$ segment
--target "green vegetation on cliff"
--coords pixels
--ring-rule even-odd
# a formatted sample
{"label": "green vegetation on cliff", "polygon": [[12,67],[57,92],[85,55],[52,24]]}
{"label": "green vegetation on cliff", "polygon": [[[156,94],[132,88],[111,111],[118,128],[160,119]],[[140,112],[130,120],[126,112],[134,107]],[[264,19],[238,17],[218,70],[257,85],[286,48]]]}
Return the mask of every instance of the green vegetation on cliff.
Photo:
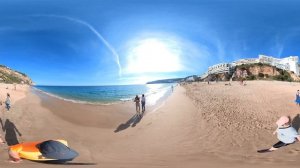
{"label": "green vegetation on cliff", "polygon": [[297,81],[300,79],[292,72],[291,72],[277,68],[277,67],[267,64],[260,63],[256,63],[254,64],[244,64],[236,66],[235,70],[237,70],[239,69],[243,71],[246,70],[248,74],[249,75],[245,78],[248,80],[258,80],[256,79],[265,80],[269,80],[288,81]]}
{"label": "green vegetation on cliff", "polygon": [[12,83],[23,84],[27,84],[32,85],[32,80],[24,73],[14,70],[11,69],[3,65],[0,65],[0,83]]}

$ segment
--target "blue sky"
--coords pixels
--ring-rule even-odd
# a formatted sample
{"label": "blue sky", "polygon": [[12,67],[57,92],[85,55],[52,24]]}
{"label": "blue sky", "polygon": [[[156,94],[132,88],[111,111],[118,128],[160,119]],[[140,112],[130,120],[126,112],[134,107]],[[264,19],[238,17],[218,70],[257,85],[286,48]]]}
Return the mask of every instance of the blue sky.
{"label": "blue sky", "polygon": [[206,71],[208,66],[222,62],[229,62],[242,58],[256,57],[260,54],[271,55],[279,58],[292,55],[300,55],[300,11],[298,7],[300,3],[294,0],[180,0],[46,0],[0,0],[0,63],[27,74],[33,79],[36,84],[47,85],[99,85],[143,83],[150,80],[178,77],[183,77],[195,74],[201,74]]}

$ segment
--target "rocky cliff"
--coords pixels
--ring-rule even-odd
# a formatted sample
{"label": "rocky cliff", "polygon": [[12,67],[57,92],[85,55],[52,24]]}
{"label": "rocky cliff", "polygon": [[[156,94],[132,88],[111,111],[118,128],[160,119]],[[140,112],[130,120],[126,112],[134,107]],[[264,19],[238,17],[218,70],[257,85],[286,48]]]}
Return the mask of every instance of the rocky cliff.
{"label": "rocky cliff", "polygon": [[242,71],[246,70],[247,72],[247,76],[246,78],[251,80],[258,79],[271,79],[285,81],[300,81],[300,78],[293,72],[280,69],[274,66],[273,66],[266,64],[258,63],[256,64],[246,64],[238,66],[237,66],[235,71]]}
{"label": "rocky cliff", "polygon": [[25,84],[32,85],[33,83],[31,79],[25,74],[21,72],[19,72],[15,70],[13,70],[5,66],[1,65],[0,66],[0,83],[10,83]]}
{"label": "rocky cliff", "polygon": [[[240,65],[235,67],[233,74],[226,73],[214,74],[209,76],[204,80],[209,80],[213,81],[218,80],[226,81],[233,77],[233,80],[238,80],[242,78],[244,78],[247,80],[252,80],[261,79],[270,80],[291,81],[295,81],[299,82],[300,80],[299,76],[297,76],[294,72],[283,70],[273,66],[267,64],[257,63],[255,64],[246,64]],[[246,75],[243,75],[243,72],[246,72]],[[241,74],[239,75],[236,74]]]}

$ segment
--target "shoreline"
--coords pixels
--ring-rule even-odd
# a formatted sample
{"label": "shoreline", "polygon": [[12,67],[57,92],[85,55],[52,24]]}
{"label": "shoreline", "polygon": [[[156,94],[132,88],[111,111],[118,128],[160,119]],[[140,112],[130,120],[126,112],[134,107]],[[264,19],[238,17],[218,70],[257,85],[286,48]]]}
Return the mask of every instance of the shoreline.
{"label": "shoreline", "polygon": [[[42,94],[45,94],[51,97],[53,97],[64,101],[81,104],[96,105],[109,105],[122,104],[128,102],[132,102],[134,98],[135,97],[127,98],[121,98],[120,100],[103,102],[100,101],[96,102],[96,101],[94,102],[81,100],[77,100],[70,98],[65,98],[61,96],[53,94],[53,93],[48,92],[41,89],[39,89],[33,86],[30,87],[30,88],[32,91],[39,92]],[[146,99],[147,99],[152,96],[159,93],[164,92],[164,94],[159,98],[154,102],[156,102],[160,100],[163,100],[169,96],[170,96],[171,92],[167,87],[162,89],[161,89],[158,91],[153,91],[150,93],[146,93],[145,95]]]}
{"label": "shoreline", "polygon": [[[123,101],[118,103],[106,104],[83,103],[70,101],[40,90],[35,88],[33,88],[28,91],[38,96],[41,100],[41,106],[49,110],[56,115],[67,121],[83,124],[85,126],[89,126],[96,127],[102,124],[106,127],[112,128],[113,126],[117,127],[116,123],[121,123],[128,119],[136,114],[135,105],[133,101]],[[145,116],[157,109],[162,107],[165,102],[173,93],[166,93],[161,97],[159,98],[155,105],[146,105],[146,110],[143,115]],[[83,114],[94,116],[85,123],[81,121],[83,119],[79,116]],[[101,116],[107,118],[106,122],[100,122],[96,119]],[[109,118],[113,118],[114,122],[107,122],[112,120]]]}

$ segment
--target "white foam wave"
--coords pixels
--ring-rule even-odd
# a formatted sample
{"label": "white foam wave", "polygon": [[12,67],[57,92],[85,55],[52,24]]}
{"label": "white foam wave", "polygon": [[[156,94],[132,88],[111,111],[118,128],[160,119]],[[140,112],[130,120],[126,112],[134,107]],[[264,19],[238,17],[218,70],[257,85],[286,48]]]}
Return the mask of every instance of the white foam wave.
{"label": "white foam wave", "polygon": [[100,102],[92,102],[77,100],[64,98],[50,93],[37,88],[33,87],[34,90],[38,91],[38,92],[54,98],[55,98],[65,101],[69,102],[82,104],[97,105],[109,105],[121,103],[122,102],[112,102],[108,103]]}

